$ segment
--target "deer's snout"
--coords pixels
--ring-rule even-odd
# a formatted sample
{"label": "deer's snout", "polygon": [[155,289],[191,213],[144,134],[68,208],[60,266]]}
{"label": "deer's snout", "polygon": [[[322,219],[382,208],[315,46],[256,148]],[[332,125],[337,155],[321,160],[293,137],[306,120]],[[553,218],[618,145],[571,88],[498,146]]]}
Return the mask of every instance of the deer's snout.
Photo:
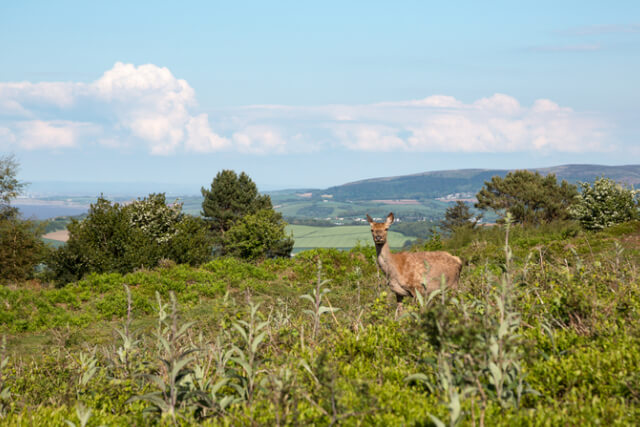
{"label": "deer's snout", "polygon": [[381,244],[385,242],[386,240],[386,236],[379,234],[374,234],[373,237],[375,243],[379,243]]}

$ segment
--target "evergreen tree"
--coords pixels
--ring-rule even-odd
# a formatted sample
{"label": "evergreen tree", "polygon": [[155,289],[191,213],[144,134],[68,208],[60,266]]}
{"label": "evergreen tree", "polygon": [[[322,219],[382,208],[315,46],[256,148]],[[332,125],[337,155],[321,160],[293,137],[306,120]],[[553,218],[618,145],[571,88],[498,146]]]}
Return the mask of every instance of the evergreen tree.
{"label": "evergreen tree", "polygon": [[445,231],[452,232],[456,229],[462,227],[467,227],[474,228],[481,216],[475,217],[473,215],[467,204],[461,201],[456,201],[454,205],[450,206],[446,211],[444,220],[441,221],[440,225]]}
{"label": "evergreen tree", "polygon": [[266,195],[260,195],[255,184],[248,175],[243,172],[238,176],[234,170],[223,170],[216,175],[209,190],[202,188],[202,193],[204,197],[202,214],[209,227],[217,247],[217,252],[222,255],[229,255],[252,259],[280,256],[288,256],[293,246],[293,239],[285,235],[285,224],[281,214],[274,211],[270,197]]}
{"label": "evergreen tree", "polygon": [[569,218],[568,209],[574,201],[577,191],[576,187],[563,180],[559,185],[554,174],[543,176],[538,173],[525,170],[509,172],[504,178],[497,176],[492,177],[491,181],[485,182],[484,186],[476,196],[478,201],[474,207],[485,210],[490,209],[503,216],[507,212],[511,213],[515,222],[534,224]]}
{"label": "evergreen tree", "polygon": [[260,195],[255,184],[248,175],[243,172],[238,176],[234,170],[223,170],[216,175],[209,190],[203,187],[201,191],[204,198],[202,205],[202,215],[214,234],[221,237],[241,218],[246,215],[255,213],[262,209],[272,209],[271,198],[267,195]]}

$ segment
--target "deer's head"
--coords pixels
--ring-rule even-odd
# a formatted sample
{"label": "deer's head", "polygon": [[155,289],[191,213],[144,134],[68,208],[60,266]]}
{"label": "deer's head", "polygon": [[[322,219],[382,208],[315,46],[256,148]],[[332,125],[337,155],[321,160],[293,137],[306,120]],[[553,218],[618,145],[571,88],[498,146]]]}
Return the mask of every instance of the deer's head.
{"label": "deer's head", "polygon": [[375,222],[367,213],[367,219],[371,227],[372,236],[375,244],[378,245],[384,245],[387,240],[387,233],[390,226],[394,222],[394,217],[393,213],[389,213],[389,214],[384,222]]}

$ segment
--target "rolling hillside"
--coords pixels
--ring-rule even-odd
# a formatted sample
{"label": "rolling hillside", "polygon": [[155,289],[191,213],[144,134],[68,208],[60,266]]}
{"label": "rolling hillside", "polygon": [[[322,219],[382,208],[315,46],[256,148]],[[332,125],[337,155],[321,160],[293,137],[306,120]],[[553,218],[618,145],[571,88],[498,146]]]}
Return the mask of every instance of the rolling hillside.
{"label": "rolling hillside", "polygon": [[[411,199],[425,199],[443,197],[450,194],[461,193],[468,193],[473,195],[478,192],[486,181],[497,175],[504,177],[510,170],[504,169],[463,169],[457,170],[435,171],[403,176],[374,178],[345,184],[322,190],[322,194],[332,195],[335,200]],[[580,181],[592,181],[596,178],[603,175],[618,181],[633,185],[640,185],[640,165],[611,166],[595,165],[563,165],[546,168],[534,169],[545,175],[553,172],[560,179],[564,179],[571,183],[576,183]]]}

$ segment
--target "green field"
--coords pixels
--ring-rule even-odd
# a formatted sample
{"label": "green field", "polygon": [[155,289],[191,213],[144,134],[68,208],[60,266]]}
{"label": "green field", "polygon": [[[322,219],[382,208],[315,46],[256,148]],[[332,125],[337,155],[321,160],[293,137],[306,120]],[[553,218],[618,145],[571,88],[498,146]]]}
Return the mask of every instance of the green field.
{"label": "green field", "polygon": [[[287,232],[292,232],[295,240],[294,251],[295,252],[311,248],[331,248],[348,249],[353,247],[360,243],[367,245],[373,245],[372,240],[370,227],[365,225],[359,226],[313,227],[315,226],[293,225],[287,225]],[[408,240],[415,240],[415,238],[406,236],[397,232],[389,231],[388,237],[390,246],[394,248],[400,248]]]}

